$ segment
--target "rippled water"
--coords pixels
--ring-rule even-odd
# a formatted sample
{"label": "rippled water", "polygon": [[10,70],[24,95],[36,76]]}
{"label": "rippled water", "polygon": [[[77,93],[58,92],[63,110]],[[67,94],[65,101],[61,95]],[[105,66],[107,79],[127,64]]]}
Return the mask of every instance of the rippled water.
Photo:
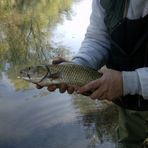
{"label": "rippled water", "polygon": [[[85,33],[91,9],[91,0],[67,1],[66,6],[61,5],[59,1],[55,0],[54,2],[44,1],[32,1],[31,5],[34,11],[41,11],[40,13],[30,14],[31,10],[27,4],[22,0],[19,7],[12,1],[4,1],[8,3],[5,6],[3,0],[0,3],[0,11],[4,11],[4,14],[0,15],[1,20],[0,27],[0,55],[1,59],[0,74],[0,148],[77,148],[115,148],[115,131],[117,124],[117,113],[116,109],[112,104],[108,104],[104,102],[91,101],[89,98],[79,95],[68,95],[67,93],[61,94],[57,91],[50,93],[44,88],[40,90],[36,89],[34,85],[17,79],[17,72],[22,66],[34,63],[39,63],[44,60],[49,61],[48,56],[51,58],[54,56],[60,55],[69,58],[77,52]],[[30,23],[28,23],[30,18],[35,18],[40,20],[37,24],[32,23],[32,28],[28,27]],[[12,21],[9,16],[13,14],[18,14]],[[25,31],[26,28],[26,37],[30,40],[24,41]],[[55,13],[48,12],[52,7]],[[3,5],[7,8],[3,10]],[[24,22],[20,19],[24,17]],[[40,33],[44,35],[36,36]],[[60,10],[62,6],[64,10]],[[18,16],[22,13],[23,16]],[[48,17],[51,20],[48,22]],[[40,27],[37,30],[36,26]],[[26,21],[26,27],[24,24]],[[40,59],[41,56],[44,59]]]}

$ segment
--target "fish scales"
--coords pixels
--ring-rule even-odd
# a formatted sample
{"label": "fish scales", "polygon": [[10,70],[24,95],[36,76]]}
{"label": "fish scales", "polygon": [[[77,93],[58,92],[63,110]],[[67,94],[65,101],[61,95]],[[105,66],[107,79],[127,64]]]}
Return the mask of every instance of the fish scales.
{"label": "fish scales", "polygon": [[81,86],[86,84],[91,81],[100,78],[101,74],[97,71],[90,68],[89,68],[82,66],[74,64],[62,64],[60,65],[50,65],[49,67],[51,71],[51,73],[60,73],[61,75],[61,80],[63,83],[67,83],[68,84]]}

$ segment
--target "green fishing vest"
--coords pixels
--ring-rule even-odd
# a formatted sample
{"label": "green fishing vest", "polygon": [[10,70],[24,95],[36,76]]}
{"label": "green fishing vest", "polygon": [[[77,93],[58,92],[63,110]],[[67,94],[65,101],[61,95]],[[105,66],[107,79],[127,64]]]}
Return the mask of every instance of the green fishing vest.
{"label": "green fishing vest", "polygon": [[[122,34],[124,34],[124,30],[119,30],[119,27],[123,29],[125,24],[125,30],[127,29],[127,24],[133,20],[129,20],[125,17],[127,11],[126,11],[128,4],[129,0],[100,0],[100,2],[101,6],[105,9],[106,13],[106,15],[104,19],[105,24],[108,30],[109,35],[111,44],[111,49],[110,49],[108,62],[106,64],[107,67],[110,68],[121,71],[132,71],[138,68],[144,67],[148,67],[148,45],[147,47],[148,39],[148,15],[145,17],[138,20],[134,21],[134,25],[137,21],[138,22],[142,23],[140,26],[143,28],[143,22],[147,23],[146,24],[145,30],[141,36],[138,35],[139,39],[133,44],[135,45],[131,45],[131,41],[135,39],[137,35],[138,34],[134,35],[135,32],[133,32],[133,37],[132,34],[128,35],[129,39],[129,40]],[[148,101],[143,99],[143,97],[139,95],[127,95],[122,97],[119,99],[117,99],[113,102],[120,106],[127,109],[137,110],[141,111],[148,110]],[[122,48],[121,44],[126,45],[126,46]],[[127,51],[128,47],[130,50],[130,52]],[[123,39],[123,43],[121,43],[122,41],[122,37]],[[133,30],[129,28],[128,28],[128,29]],[[137,30],[138,32],[138,27]],[[122,31],[121,33],[119,32]]]}
{"label": "green fishing vest", "polygon": [[125,5],[128,0],[100,0],[100,2],[101,6],[105,9],[106,13],[106,16],[104,21],[107,27],[110,34],[111,34],[111,33],[116,25],[119,25],[117,24],[121,22],[119,21],[122,21],[124,15]]}

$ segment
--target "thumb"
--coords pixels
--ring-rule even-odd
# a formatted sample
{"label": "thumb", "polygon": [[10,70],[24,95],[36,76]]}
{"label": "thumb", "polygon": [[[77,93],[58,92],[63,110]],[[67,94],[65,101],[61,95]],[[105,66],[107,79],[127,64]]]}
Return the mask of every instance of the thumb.
{"label": "thumb", "polygon": [[108,72],[110,69],[108,69],[108,68],[104,66],[105,67],[103,67],[98,71],[103,74],[104,73]]}
{"label": "thumb", "polygon": [[52,64],[59,64],[63,62],[67,62],[66,61],[64,58],[60,57],[56,57],[54,58],[53,59]]}

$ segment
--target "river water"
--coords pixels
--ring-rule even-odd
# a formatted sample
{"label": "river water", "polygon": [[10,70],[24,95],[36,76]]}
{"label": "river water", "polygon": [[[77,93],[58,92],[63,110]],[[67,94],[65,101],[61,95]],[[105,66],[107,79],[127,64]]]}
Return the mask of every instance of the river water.
{"label": "river water", "polygon": [[89,22],[89,18],[91,11],[91,0],[57,0],[53,1],[45,0],[34,0],[30,1],[19,0],[21,1],[8,0],[4,1],[0,2],[0,59],[1,63],[0,70],[0,148],[115,148],[115,132],[117,125],[117,112],[114,106],[105,102],[93,101],[86,97],[79,95],[60,94],[58,90],[54,92],[48,92],[46,88],[39,90],[33,85],[16,78],[19,70],[27,65],[45,63],[51,62],[52,58],[56,56],[62,56],[69,59],[77,53],[85,34]]}

